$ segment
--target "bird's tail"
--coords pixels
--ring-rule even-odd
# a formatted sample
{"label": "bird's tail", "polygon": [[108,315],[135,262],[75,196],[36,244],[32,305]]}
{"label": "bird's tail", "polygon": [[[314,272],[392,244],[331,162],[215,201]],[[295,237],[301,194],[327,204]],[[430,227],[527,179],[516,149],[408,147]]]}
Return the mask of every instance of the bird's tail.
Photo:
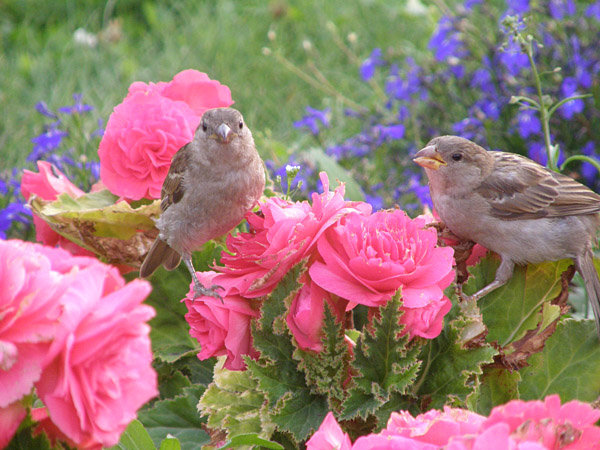
{"label": "bird's tail", "polygon": [[181,258],[179,254],[164,241],[159,238],[157,238],[150,249],[139,271],[140,277],[145,278],[149,276],[162,264],[168,270],[174,270],[179,264]]}
{"label": "bird's tail", "polygon": [[583,278],[590,303],[591,303],[596,323],[597,332],[600,338],[600,280],[593,261],[593,254],[591,250],[587,250],[584,254],[577,257],[576,260],[576,267]]}

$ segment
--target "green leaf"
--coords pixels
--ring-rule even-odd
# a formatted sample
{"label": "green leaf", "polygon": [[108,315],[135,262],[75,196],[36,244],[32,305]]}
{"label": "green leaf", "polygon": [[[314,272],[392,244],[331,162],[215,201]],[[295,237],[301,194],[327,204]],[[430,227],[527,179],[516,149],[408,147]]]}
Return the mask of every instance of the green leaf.
{"label": "green leaf", "polygon": [[485,368],[481,380],[480,394],[477,399],[476,406],[476,412],[483,415],[488,415],[493,407],[506,403],[511,400],[519,398],[519,392],[518,385],[521,380],[521,375],[519,371],[512,371],[504,368],[491,366]]}
{"label": "green leaf", "polygon": [[345,183],[345,198],[350,200],[359,201],[364,201],[364,195],[360,186],[354,179],[350,173],[336,162],[332,157],[328,155],[320,148],[311,148],[303,153],[309,161],[314,161],[322,171],[327,172],[331,184],[336,180],[338,180]]}
{"label": "green leaf", "polygon": [[301,287],[297,280],[305,269],[302,262],[291,269],[273,292],[263,303],[258,324],[252,323],[252,333],[254,345],[261,355],[257,361],[246,360],[249,374],[257,381],[259,387],[267,396],[270,418],[281,430],[289,432],[298,443],[306,439],[310,433],[318,428],[328,411],[327,396],[312,393],[305,380],[304,374],[298,369],[296,361],[293,359],[294,347],[291,336],[285,323],[286,307]]}
{"label": "green leaf", "polygon": [[322,340],[323,348],[320,352],[306,351],[298,349],[294,352],[294,359],[299,361],[298,368],[304,372],[307,384],[314,393],[327,395],[330,410],[338,410],[340,402],[344,400],[345,395],[343,384],[348,374],[350,355],[348,345],[345,340],[343,327],[337,321],[328,304],[325,302],[323,325],[323,336]]}
{"label": "green leaf", "polygon": [[459,316],[444,327],[441,333],[437,338],[428,341],[422,350],[420,358],[423,362],[423,369],[415,386],[414,392],[422,399],[425,409],[440,408],[447,404],[459,407],[466,407],[468,401],[478,393],[480,377],[482,373],[482,366],[493,362],[493,357],[498,353],[495,349],[475,336],[471,336],[471,341],[465,341],[465,336],[477,320],[477,314],[469,316]]}
{"label": "green leaf", "polygon": [[262,448],[277,450],[283,450],[284,448],[281,444],[261,438],[255,434],[246,434],[242,435],[238,435],[227,441],[224,445],[219,448],[219,450],[224,450],[229,448],[233,448],[241,446],[258,446]]}
{"label": "green leaf", "polygon": [[174,438],[167,438],[162,441],[160,445],[159,450],[181,450],[181,445],[178,439]]}
{"label": "green leaf", "polygon": [[343,405],[343,419],[351,419],[358,416],[364,419],[373,414],[387,402],[393,393],[405,394],[416,378],[421,362],[417,359],[420,349],[420,340],[410,343],[407,335],[399,337],[403,326],[399,324],[400,312],[400,293],[397,294],[379,309],[380,317],[374,319],[372,329],[364,332],[358,341],[354,351],[355,358],[351,365],[358,375],[353,377],[353,386],[349,391],[349,396]]}
{"label": "green leaf", "polygon": [[198,405],[202,415],[208,417],[207,425],[213,430],[225,430],[230,438],[237,435],[253,434],[265,439],[270,437],[276,426],[269,420],[268,409],[264,393],[258,389],[258,384],[250,375],[249,371],[231,371],[223,368],[224,358],[220,358],[214,370],[213,381],[203,395]]}
{"label": "green leaf", "polygon": [[110,449],[133,450],[146,450],[156,448],[148,432],[139,420],[133,420],[128,426],[121,436],[119,443]]}
{"label": "green leaf", "polygon": [[600,348],[594,322],[590,320],[563,319],[558,325],[553,335],[547,340],[543,350],[539,353],[532,355],[528,360],[529,366],[520,370],[522,379],[519,385],[520,398],[524,400],[541,399],[550,394],[559,394],[563,403],[575,399],[588,402],[594,402],[600,395]]}
{"label": "green leaf", "polygon": [[34,213],[43,219],[53,230],[77,244],[93,252],[108,263],[115,264],[125,264],[138,267],[157,234],[154,221],[160,214],[160,201],[134,207],[124,201],[114,202],[118,199],[106,189],[74,198],[62,193],[55,201],[46,201],[36,196],[32,196],[29,202]]}
{"label": "green leaf", "polygon": [[[487,342],[496,342],[502,347],[522,338],[527,331],[536,329],[542,318],[543,304],[557,297],[561,291],[561,275],[572,264],[572,260],[563,260],[555,262],[549,262],[533,265],[516,267],[513,276],[507,284],[493,291],[479,300],[478,304],[489,332],[487,336]],[[465,293],[471,294],[493,281],[499,262],[497,258],[489,255],[472,269],[472,275],[465,287]]]}
{"label": "green leaf", "polygon": [[176,437],[185,449],[199,449],[210,442],[209,436],[202,428],[205,421],[201,419],[197,407],[199,399],[204,390],[204,386],[191,386],[183,390],[182,395],[173,399],[158,401],[151,408],[138,412],[139,419],[145,426],[155,445],[159,445],[161,441],[169,435]]}

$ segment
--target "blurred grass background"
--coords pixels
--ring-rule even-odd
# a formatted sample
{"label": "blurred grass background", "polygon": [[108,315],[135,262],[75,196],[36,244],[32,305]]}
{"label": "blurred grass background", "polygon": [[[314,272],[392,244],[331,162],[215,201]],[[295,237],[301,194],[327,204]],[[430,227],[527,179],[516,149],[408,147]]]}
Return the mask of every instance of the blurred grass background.
{"label": "blurred grass background", "polygon": [[[31,138],[40,133],[47,120],[35,111],[34,105],[43,99],[52,109],[72,104],[72,93],[82,93],[84,101],[96,107],[94,114],[106,121],[112,110],[126,95],[129,84],[135,81],[168,81],[179,71],[190,68],[202,71],[230,87],[237,108],[242,111],[253,130],[263,157],[271,157],[302,145],[310,136],[294,128],[291,123],[302,118],[306,105],[321,109],[336,102],[336,98],[307,83],[279,62],[274,54],[282,54],[299,69],[308,71],[307,64],[314,64],[338,90],[359,103],[373,102],[373,92],[359,77],[358,65],[376,47],[381,47],[386,55],[419,53],[425,48],[435,22],[425,7],[416,0],[389,2],[385,0],[266,0],[196,0],[147,1],[125,0],[79,0],[57,1],[35,0],[3,0],[0,4],[0,150],[0,168],[22,167],[32,147]],[[80,27],[98,37],[98,44],[92,47],[76,42],[73,34]],[[336,45],[333,33],[359,58],[353,61]],[[264,47],[271,49],[271,55],[265,55]],[[357,38],[348,40],[350,34]]]}

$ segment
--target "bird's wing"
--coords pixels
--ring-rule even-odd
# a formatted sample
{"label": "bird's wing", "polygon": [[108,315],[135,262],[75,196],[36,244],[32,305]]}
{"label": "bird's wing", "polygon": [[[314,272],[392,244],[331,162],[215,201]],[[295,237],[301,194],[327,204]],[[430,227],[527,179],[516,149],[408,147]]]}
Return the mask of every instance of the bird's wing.
{"label": "bird's wing", "polygon": [[183,183],[185,170],[189,163],[191,148],[191,143],[188,143],[177,151],[173,157],[170,168],[161,190],[161,212],[164,212],[171,204],[179,202],[183,197],[185,191]]}
{"label": "bird's wing", "polygon": [[544,217],[557,217],[568,215],[590,214],[600,211],[600,196],[585,186],[568,177],[545,168],[527,158],[510,153],[498,152],[492,152],[495,160],[494,170],[484,181],[477,190],[490,204],[492,214],[497,217],[511,220],[526,219],[532,219]]}

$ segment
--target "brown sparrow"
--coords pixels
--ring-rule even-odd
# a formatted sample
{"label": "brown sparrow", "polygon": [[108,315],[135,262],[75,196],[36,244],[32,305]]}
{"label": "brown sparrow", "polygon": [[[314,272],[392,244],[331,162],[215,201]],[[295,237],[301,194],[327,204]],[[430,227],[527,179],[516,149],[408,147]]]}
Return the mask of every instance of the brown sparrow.
{"label": "brown sparrow", "polygon": [[233,108],[216,108],[205,112],[195,133],[193,141],[180,148],[174,156],[161,192],[161,215],[156,224],[159,234],[149,251],[140,269],[140,277],[149,277],[161,264],[168,270],[176,269],[182,258],[191,274],[196,298],[203,295],[220,297],[216,291],[219,286],[203,287],[198,280],[192,263],[191,254],[208,241],[226,233],[236,226],[256,203],[263,193],[265,182],[264,165],[255,147],[251,132],[244,122],[242,115]]}
{"label": "brown sparrow", "polygon": [[468,298],[476,300],[506,283],[513,275],[514,265],[573,258],[576,268],[582,275],[595,316],[597,328],[600,335],[600,281],[594,265],[592,249],[597,242],[596,233],[599,226],[600,196],[571,178],[548,169],[523,156],[507,152],[489,151],[466,139],[455,136],[442,136],[433,139],[415,155],[414,161],[425,168],[434,206],[442,221],[459,238],[476,242],[500,255],[502,261],[492,282]]}

